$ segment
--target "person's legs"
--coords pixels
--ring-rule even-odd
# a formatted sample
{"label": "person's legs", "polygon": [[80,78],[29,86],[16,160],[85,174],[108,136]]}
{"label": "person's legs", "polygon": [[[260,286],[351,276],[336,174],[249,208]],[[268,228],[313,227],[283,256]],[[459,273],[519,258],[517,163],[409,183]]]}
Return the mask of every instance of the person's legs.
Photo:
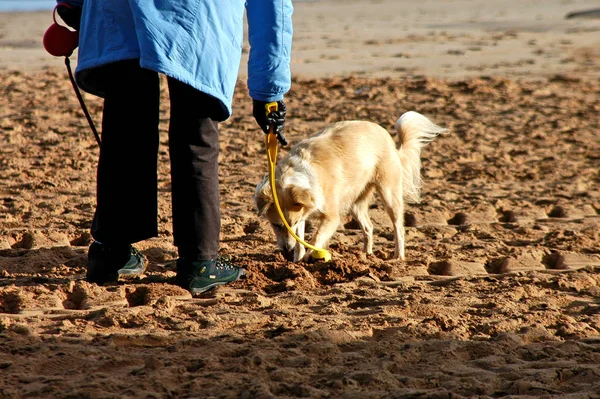
{"label": "person's legs", "polygon": [[218,168],[218,123],[211,118],[210,112],[212,103],[217,100],[202,93],[185,84],[169,78],[168,82],[171,101],[171,110],[169,132],[169,145],[171,165],[173,225],[174,233],[174,241],[180,256],[195,261],[216,258],[219,245],[220,223]]}
{"label": "person's legs", "polygon": [[243,273],[242,269],[217,261],[219,245],[220,223],[218,165],[219,148],[218,143],[218,116],[222,109],[218,100],[174,79],[168,78],[171,107],[169,134],[169,146],[171,165],[174,243],[178,250],[179,255],[177,275],[178,284],[194,292],[202,292],[216,285],[237,280]]}
{"label": "person's legs", "polygon": [[160,90],[158,73],[140,68],[138,60],[130,60],[107,65],[107,83],[102,122],[102,140],[97,175],[97,207],[92,226],[92,235],[96,240],[108,245],[126,245],[156,236],[158,231],[157,222],[157,163],[159,139],[158,131]]}
{"label": "person's legs", "polygon": [[142,257],[130,244],[149,238],[157,236],[157,164],[159,137],[158,131],[160,90],[158,73],[140,68],[138,60],[127,60],[104,66],[107,78],[102,123],[102,141],[97,173],[97,204],[91,230],[95,242],[89,248],[87,281],[100,282],[115,280],[118,275],[140,275],[146,265]]}

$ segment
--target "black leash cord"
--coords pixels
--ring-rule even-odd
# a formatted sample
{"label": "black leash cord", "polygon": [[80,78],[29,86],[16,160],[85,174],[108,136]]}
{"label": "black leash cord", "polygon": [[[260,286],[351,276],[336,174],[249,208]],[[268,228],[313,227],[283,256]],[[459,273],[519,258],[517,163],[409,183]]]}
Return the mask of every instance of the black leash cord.
{"label": "black leash cord", "polygon": [[70,61],[69,57],[65,57],[65,64],[67,68],[69,76],[71,82],[78,99],[89,125],[93,132],[95,136],[97,142],[100,147],[101,144],[101,140],[99,135],[96,129],[93,121],[88,111],[78,87],[73,76],[72,70],[70,65]]}

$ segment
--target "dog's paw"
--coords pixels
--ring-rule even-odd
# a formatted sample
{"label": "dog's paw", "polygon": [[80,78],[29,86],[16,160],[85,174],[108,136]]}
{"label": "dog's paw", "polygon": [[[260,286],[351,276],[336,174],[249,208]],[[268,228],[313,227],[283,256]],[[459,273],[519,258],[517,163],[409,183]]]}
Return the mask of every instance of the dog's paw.
{"label": "dog's paw", "polygon": [[306,255],[306,249],[301,245],[297,245],[294,250],[294,262],[297,262],[304,259]]}

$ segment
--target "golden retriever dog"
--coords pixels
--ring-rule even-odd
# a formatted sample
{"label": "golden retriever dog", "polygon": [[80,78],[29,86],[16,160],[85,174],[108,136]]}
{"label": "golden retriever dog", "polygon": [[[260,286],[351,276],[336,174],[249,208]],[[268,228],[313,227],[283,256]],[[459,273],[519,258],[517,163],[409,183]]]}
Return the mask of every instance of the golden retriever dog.
{"label": "golden retriever dog", "polygon": [[[309,243],[319,248],[326,248],[330,239],[336,231],[344,215],[350,214],[360,226],[363,234],[363,251],[371,255],[373,244],[373,226],[369,216],[369,205],[377,192],[392,223],[395,237],[395,258],[405,259],[404,200],[419,202],[422,182],[420,153],[422,148],[438,136],[448,131],[417,112],[409,111],[400,116],[395,125],[399,143],[397,148],[393,138],[387,130],[375,123],[364,121],[346,121],[335,123],[297,144],[276,165],[276,191],[280,206],[287,221],[298,237],[304,240],[305,222],[309,219],[316,222],[316,229]],[[285,258],[292,261],[308,260],[312,251],[297,242],[284,226],[274,204],[268,175],[257,185],[254,198],[258,215],[266,217],[272,226],[277,239],[277,247],[282,251]]]}

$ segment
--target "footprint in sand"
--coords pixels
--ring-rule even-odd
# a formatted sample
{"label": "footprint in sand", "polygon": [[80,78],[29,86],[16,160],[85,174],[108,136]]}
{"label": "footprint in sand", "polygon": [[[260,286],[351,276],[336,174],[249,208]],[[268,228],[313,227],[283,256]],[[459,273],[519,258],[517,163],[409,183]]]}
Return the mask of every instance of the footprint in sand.
{"label": "footprint in sand", "polygon": [[434,262],[429,265],[428,272],[433,275],[448,276],[480,275],[488,274],[483,263],[475,262],[470,262],[450,260],[443,260],[445,261]]}

